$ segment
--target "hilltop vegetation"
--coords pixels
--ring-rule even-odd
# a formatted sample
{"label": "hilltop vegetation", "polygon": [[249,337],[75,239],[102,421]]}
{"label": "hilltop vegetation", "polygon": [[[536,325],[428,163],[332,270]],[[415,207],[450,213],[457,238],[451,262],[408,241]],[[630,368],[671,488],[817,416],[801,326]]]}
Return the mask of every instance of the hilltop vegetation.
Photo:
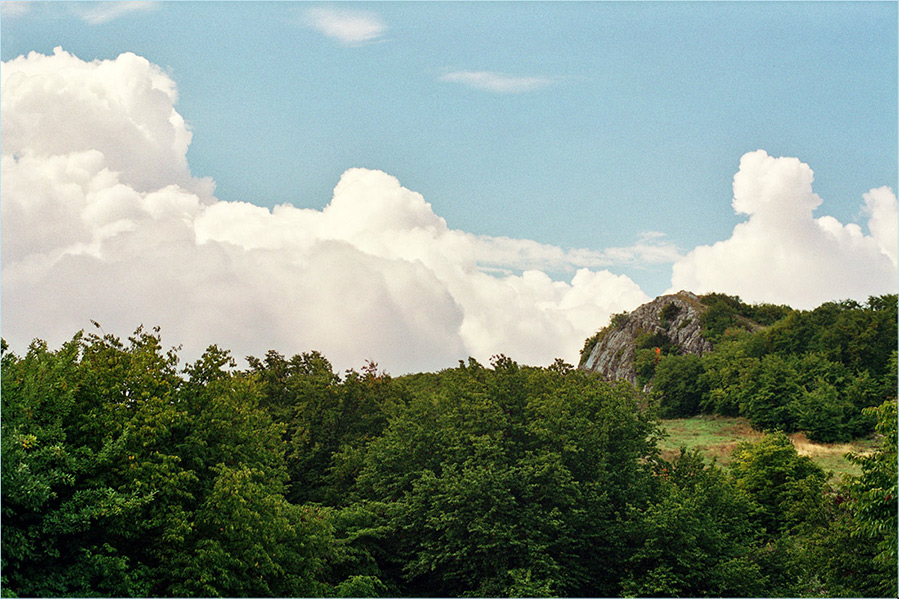
{"label": "hilltop vegetation", "polygon": [[[683,352],[661,329],[636,337],[634,361],[638,385],[650,384],[658,397],[661,416],[671,418],[707,414],[746,417],[757,430],[793,432],[802,431],[814,442],[843,442],[873,432],[874,422],[866,409],[877,405],[896,391],[897,295],[871,297],[865,305],[852,301],[826,303],[811,311],[798,311],[785,306],[745,304],[737,297],[711,293],[699,299],[704,306],[700,318],[703,337],[713,343],[713,350],[699,355]],[[665,311],[669,304],[658,313],[660,322],[671,318]]]}
{"label": "hilltop vegetation", "polygon": [[[662,455],[656,401],[627,382],[612,383],[559,361],[545,368],[523,366],[501,355],[484,365],[474,360],[440,372],[392,378],[372,364],[340,374],[316,351],[288,358],[272,351],[240,370],[228,352],[213,346],[196,362],[181,367],[176,350],[164,351],[159,332],[140,329],[128,339],[80,333],[56,351],[36,340],[21,357],[2,347],[2,594],[12,596],[893,596],[897,589],[895,347],[880,359],[881,306],[835,307],[824,312],[842,327],[815,342],[820,314],[791,312],[756,333],[724,329],[713,352],[700,359],[697,379],[710,381],[696,403],[700,410],[728,399],[738,410],[757,392],[759,413],[786,389],[794,393],[776,418],[786,418],[795,400],[802,424],[815,400],[862,387],[856,415],[838,420],[854,430],[877,430],[874,452],[853,458],[860,474],[833,481],[807,457],[800,456],[783,432],[773,431],[736,447],[726,468],[707,461],[695,450]],[[655,381],[687,368],[689,357],[670,354],[656,364]],[[816,376],[791,377],[810,364]],[[717,354],[729,370],[706,361]]]}

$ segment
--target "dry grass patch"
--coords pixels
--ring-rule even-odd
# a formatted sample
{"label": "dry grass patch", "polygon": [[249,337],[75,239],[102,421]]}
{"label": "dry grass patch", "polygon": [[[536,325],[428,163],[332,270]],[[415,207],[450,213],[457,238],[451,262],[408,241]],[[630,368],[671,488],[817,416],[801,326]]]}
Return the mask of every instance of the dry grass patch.
{"label": "dry grass patch", "polygon": [[799,455],[807,456],[814,460],[822,469],[838,474],[849,474],[856,475],[860,474],[860,469],[845,458],[846,453],[866,454],[872,452],[877,442],[873,439],[859,439],[849,443],[835,443],[829,444],[812,442],[801,432],[790,435],[791,440]]}
{"label": "dry grass patch", "polygon": [[830,444],[818,443],[809,440],[803,432],[790,434],[790,438],[799,455],[803,455],[813,457],[817,457],[837,455],[843,455],[848,452],[855,451],[855,446],[851,443],[834,443]]}

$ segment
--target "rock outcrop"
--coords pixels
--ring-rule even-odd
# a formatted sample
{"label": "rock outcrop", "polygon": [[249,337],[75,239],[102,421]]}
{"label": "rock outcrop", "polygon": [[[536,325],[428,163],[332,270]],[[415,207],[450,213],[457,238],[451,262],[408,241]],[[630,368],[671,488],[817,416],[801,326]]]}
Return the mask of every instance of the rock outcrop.
{"label": "rock outcrop", "polygon": [[626,380],[636,385],[637,377],[634,365],[638,339],[646,335],[656,335],[655,339],[666,339],[679,353],[700,355],[712,349],[712,344],[701,335],[700,317],[706,308],[695,294],[685,291],[674,294],[661,296],[629,313],[615,315],[610,324],[588,340],[582,353],[579,368],[600,373],[608,380]]}

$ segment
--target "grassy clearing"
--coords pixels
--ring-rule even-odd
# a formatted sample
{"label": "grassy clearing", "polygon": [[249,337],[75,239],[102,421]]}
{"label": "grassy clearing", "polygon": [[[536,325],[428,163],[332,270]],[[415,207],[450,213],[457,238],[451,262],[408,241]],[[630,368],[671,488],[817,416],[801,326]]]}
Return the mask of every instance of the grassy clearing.
{"label": "grassy clearing", "polygon": [[[745,441],[757,441],[763,434],[752,429],[745,418],[738,418],[704,415],[686,419],[661,420],[662,427],[669,435],[659,443],[663,458],[670,459],[679,454],[680,447],[685,447],[689,450],[698,449],[710,461],[713,457],[720,466],[729,464],[732,451],[739,444]],[[838,475],[846,473],[858,475],[859,469],[844,458],[847,452],[863,453],[872,450],[877,442],[871,439],[859,439],[850,443],[834,444],[820,444],[809,441],[802,432],[789,435],[799,454],[809,456],[823,469]]]}

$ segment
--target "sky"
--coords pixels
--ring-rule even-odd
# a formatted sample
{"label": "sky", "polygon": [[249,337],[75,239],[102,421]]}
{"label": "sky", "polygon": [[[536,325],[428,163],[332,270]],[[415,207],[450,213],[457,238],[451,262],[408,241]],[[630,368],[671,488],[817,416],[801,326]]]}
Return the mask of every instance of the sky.
{"label": "sky", "polygon": [[0,16],[1,281],[0,325],[4,339],[19,353],[37,336],[56,346],[95,320],[108,332],[125,337],[140,325],[161,327],[164,344],[182,346],[182,358],[194,360],[213,342],[243,356],[320,350],[341,370],[372,360],[392,374],[450,367],[469,356],[485,361],[499,352],[526,364],[547,364],[560,357],[574,364],[585,339],[608,322],[610,316],[677,289],[738,295],[745,301],[783,303],[807,310],[828,301],[897,292],[897,4],[893,2],[340,2],[172,2],[36,3],[3,1]]}

